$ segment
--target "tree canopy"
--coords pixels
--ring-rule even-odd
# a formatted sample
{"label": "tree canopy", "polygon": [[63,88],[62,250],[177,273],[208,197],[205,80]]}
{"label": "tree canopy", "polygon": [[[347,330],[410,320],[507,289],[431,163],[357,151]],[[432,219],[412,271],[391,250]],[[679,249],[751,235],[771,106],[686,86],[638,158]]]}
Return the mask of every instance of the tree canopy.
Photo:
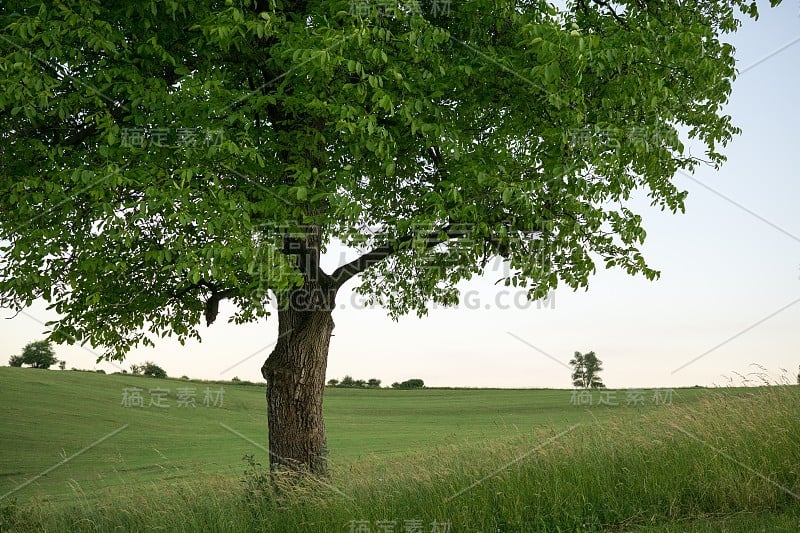
{"label": "tree canopy", "polygon": [[587,389],[592,388],[604,388],[605,386],[599,374],[603,370],[602,365],[602,361],[597,358],[596,354],[592,351],[583,354],[576,351],[574,357],[569,363],[573,368],[573,372],[571,376],[572,382],[574,387]]}
{"label": "tree canopy", "polygon": [[[642,188],[661,209],[683,211],[685,194],[670,181],[678,169],[692,170],[700,160],[685,149],[678,128],[706,147],[705,159],[716,165],[725,160],[720,150],[737,130],[722,112],[735,74],[733,50],[720,36],[737,28],[739,12],[755,17],[755,5],[744,1],[612,2],[571,1],[563,9],[545,2],[451,2],[437,11],[430,2],[388,4],[351,1],[66,1],[55,3],[10,0],[0,10],[0,186],[1,230],[0,304],[19,308],[44,297],[60,315],[52,338],[105,346],[112,357],[163,335],[198,337],[198,324],[215,320],[220,299],[232,299],[237,323],[265,316],[274,292],[302,284],[307,277],[327,275],[336,287],[361,272],[357,290],[386,306],[392,315],[425,311],[429,302],[455,303],[457,282],[479,273],[489,258],[501,253],[513,267],[507,282],[528,288],[535,299],[559,284],[584,288],[598,263],[655,277],[638,250],[646,235],[639,216],[624,205],[633,191]],[[313,255],[303,256],[307,241],[287,249],[285,236],[312,234],[322,249],[337,241],[364,251],[360,258],[327,274],[318,271]]]}
{"label": "tree canopy", "polygon": [[47,369],[51,366],[59,362],[55,355],[55,352],[50,341],[46,340],[30,342],[23,349],[22,354],[11,356],[8,364],[13,367],[20,367],[26,364],[34,368]]}

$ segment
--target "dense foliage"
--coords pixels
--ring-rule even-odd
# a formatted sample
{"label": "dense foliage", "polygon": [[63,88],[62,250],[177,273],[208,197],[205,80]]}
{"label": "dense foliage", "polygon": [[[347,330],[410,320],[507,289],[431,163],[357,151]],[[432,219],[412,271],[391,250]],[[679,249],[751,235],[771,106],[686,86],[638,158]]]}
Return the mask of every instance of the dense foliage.
{"label": "dense foliage", "polygon": [[20,367],[24,365],[29,365],[34,368],[48,369],[51,366],[59,362],[55,355],[54,349],[50,341],[44,340],[42,341],[36,341],[29,343],[25,346],[21,355],[13,355],[9,360],[9,366],[16,367]]}
{"label": "dense foliage", "polygon": [[22,307],[42,297],[59,313],[52,339],[103,346],[117,358],[139,343],[152,344],[158,336],[197,337],[200,320],[214,321],[220,299],[232,299],[239,322],[267,315],[272,295],[323,274],[314,263],[303,270],[294,259],[314,261],[302,246],[287,250],[287,236],[315,234],[321,248],[338,241],[372,254],[331,274],[337,283],[363,272],[357,289],[396,315],[410,311],[424,313],[430,301],[454,303],[457,282],[479,273],[491,256],[502,255],[511,265],[508,283],[528,287],[534,299],[559,284],[584,288],[597,263],[655,277],[638,250],[645,237],[640,216],[625,206],[632,191],[642,188],[661,209],[683,211],[685,194],[670,180],[678,169],[692,170],[701,159],[687,152],[678,130],[706,146],[705,158],[716,166],[724,160],[720,150],[737,130],[722,112],[735,74],[733,50],[720,36],[737,28],[739,12],[755,17],[755,5],[744,1],[614,2],[569,1],[564,9],[542,1],[504,1],[379,3],[352,1],[59,1],[8,0],[0,12],[0,305]]}

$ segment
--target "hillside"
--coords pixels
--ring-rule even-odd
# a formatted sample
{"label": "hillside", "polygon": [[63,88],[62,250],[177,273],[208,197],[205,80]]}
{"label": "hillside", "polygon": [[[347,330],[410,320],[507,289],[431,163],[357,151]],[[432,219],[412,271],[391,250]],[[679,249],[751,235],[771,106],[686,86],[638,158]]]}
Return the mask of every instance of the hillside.
{"label": "hillside", "polygon": [[[266,429],[263,387],[231,383],[219,384],[116,374],[106,375],[75,371],[58,371],[0,367],[0,410],[4,413],[0,423],[0,496],[110,434],[117,433],[14,493],[19,500],[56,501],[70,498],[75,491],[87,495],[103,489],[118,490],[148,482],[192,478],[204,473],[238,476],[243,469],[242,456],[247,453],[265,460]],[[414,391],[330,389],[326,391],[326,416],[332,465],[343,464],[355,459],[386,454],[398,455],[435,446],[512,436],[543,425],[563,426],[592,420],[592,416],[619,417],[655,408],[649,391],[643,396],[643,406],[627,407],[625,391],[617,395],[618,406],[572,406],[570,390],[433,390]],[[673,404],[694,403],[702,394],[702,390],[684,389],[673,392]],[[143,407],[136,406],[135,389],[139,389]]]}
{"label": "hillside", "polygon": [[345,531],[356,518],[374,526],[386,517],[434,520],[439,517],[470,531],[586,530],[709,531],[749,531],[759,524],[775,531],[795,530],[800,516],[800,387],[611,391],[593,394],[592,405],[582,405],[570,390],[427,389],[418,391],[329,389],[325,397],[332,470],[331,483],[316,483],[287,492],[242,460],[245,454],[266,465],[263,386],[96,374],[88,372],[0,368],[0,530],[50,529],[123,530]]}

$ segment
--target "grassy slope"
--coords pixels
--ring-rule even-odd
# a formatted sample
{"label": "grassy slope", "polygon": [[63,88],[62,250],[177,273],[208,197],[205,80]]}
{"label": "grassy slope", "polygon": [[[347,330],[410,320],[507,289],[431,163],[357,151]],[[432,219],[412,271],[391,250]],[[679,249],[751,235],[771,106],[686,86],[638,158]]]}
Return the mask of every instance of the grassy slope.
{"label": "grassy slope", "polygon": [[[194,478],[203,473],[239,476],[244,466],[240,458],[250,452],[265,462],[265,453],[245,437],[262,446],[266,443],[263,387],[224,384],[223,407],[202,404],[205,388],[217,391],[221,385],[141,377],[0,367],[0,456],[0,496],[122,426],[127,428],[15,493],[22,502],[29,499],[58,501],[71,498],[75,490],[89,495],[101,489],[125,490],[145,482]],[[608,407],[580,408],[570,405],[570,392],[553,390],[436,390],[416,391],[331,389],[326,392],[326,413],[332,464],[345,466],[354,459],[387,454],[397,455],[441,445],[477,441],[512,435],[543,425],[565,426],[608,416],[622,416],[643,408]],[[146,405],[150,399],[149,389],[168,389],[167,408],[122,406],[123,390],[134,387],[142,389]],[[176,396],[180,387],[195,388],[197,408],[178,407]],[[683,390],[673,397],[675,404],[696,401],[698,390]],[[644,409],[653,409],[648,400]]]}
{"label": "grassy slope", "polygon": [[[705,524],[724,524],[727,531],[749,530],[752,524],[772,523],[772,531],[797,524],[796,501],[753,471],[799,490],[800,436],[796,390],[792,401],[739,389],[712,391],[690,389],[675,391],[672,408],[653,406],[648,397],[645,407],[624,408],[624,391],[616,397],[623,406],[580,408],[570,405],[570,391],[543,390],[494,390],[358,391],[337,389],[326,392],[326,411],[335,483],[354,500],[309,488],[310,499],[287,502],[273,495],[260,513],[279,505],[282,524],[298,524],[297,529],[347,530],[348,520],[398,518],[445,518],[474,531],[495,528],[508,532],[523,527],[572,530],[584,522],[590,528],[655,523],[653,531],[704,531]],[[256,445],[265,442],[263,387],[224,384],[224,407],[203,407],[201,401],[206,384],[115,375],[0,368],[0,496],[127,423],[127,428],[48,473],[6,499],[58,510],[78,500],[84,506],[80,516],[89,515],[105,503],[122,500],[146,509],[152,500],[171,512],[160,518],[111,513],[108,525],[123,523],[126,529],[148,529],[177,516],[187,524],[208,528],[252,529],[255,524],[277,524],[268,517],[243,513],[236,505],[243,453],[254,453],[264,463],[266,454]],[[126,408],[120,405],[124,387],[170,389],[169,408]],[[451,501],[449,495],[533,450],[532,456]],[[176,407],[177,387],[196,387],[198,408]],[[582,425],[539,450],[539,445],[577,422]],[[741,468],[703,443],[712,444],[748,468]],[[676,423],[701,438],[702,443],[674,428]],[[596,471],[580,465],[597,460]],[[176,521],[168,529],[182,529]],[[708,515],[722,515],[709,522]]]}

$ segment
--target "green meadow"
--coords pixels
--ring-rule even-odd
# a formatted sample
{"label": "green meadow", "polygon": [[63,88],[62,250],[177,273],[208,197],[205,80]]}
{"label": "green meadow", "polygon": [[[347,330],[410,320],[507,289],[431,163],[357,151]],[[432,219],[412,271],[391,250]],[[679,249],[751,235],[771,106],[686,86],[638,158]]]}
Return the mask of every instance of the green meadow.
{"label": "green meadow", "polygon": [[800,386],[704,389],[614,390],[582,397],[569,390],[512,390],[478,389],[372,390],[328,389],[324,398],[332,477],[322,480],[267,475],[264,386],[2,367],[0,375],[0,530],[17,531],[429,531],[797,531],[800,521]]}

